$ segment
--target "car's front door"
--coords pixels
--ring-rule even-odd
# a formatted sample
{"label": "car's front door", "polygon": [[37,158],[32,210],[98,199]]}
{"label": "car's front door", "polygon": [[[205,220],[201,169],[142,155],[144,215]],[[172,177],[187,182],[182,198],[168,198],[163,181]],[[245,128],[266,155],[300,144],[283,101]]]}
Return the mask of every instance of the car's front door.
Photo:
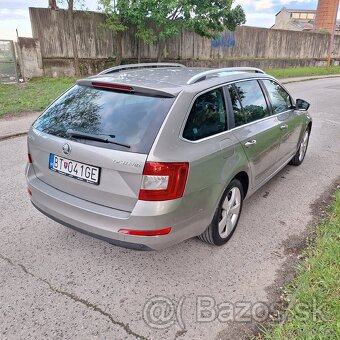
{"label": "car's front door", "polygon": [[284,88],[273,80],[262,80],[263,83],[270,99],[273,113],[277,118],[280,124],[281,134],[281,140],[278,155],[278,164],[280,165],[286,163],[296,153],[299,143],[302,131],[304,118],[304,114],[299,111],[294,109],[291,97]]}
{"label": "car's front door", "polygon": [[279,147],[281,134],[280,126],[277,117],[270,115],[270,111],[262,89],[257,79],[238,82],[228,86],[234,113],[234,127],[233,133],[242,145],[248,159],[252,173],[252,180],[253,188],[259,187],[276,169],[277,155]]}

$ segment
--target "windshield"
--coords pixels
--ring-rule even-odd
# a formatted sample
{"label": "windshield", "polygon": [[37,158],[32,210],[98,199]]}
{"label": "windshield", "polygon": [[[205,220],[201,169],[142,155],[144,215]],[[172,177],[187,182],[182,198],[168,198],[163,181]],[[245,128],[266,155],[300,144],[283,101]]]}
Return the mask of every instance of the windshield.
{"label": "windshield", "polygon": [[[175,98],[164,98],[148,96],[97,89],[91,87],[75,85],[48,108],[37,120],[33,126],[39,131],[64,138],[73,138],[80,142],[103,147],[133,152],[144,153],[148,153],[161,126]],[[66,133],[70,129],[74,131],[83,132],[88,134],[113,137],[115,142],[122,144],[130,145],[129,149],[117,144],[105,144],[99,141],[95,140],[82,139],[81,137],[73,137]]]}

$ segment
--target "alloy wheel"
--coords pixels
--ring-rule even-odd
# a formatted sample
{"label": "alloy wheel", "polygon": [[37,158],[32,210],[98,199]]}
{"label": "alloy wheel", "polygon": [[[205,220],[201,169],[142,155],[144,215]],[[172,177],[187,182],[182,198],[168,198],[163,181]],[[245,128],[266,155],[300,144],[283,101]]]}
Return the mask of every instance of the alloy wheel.
{"label": "alloy wheel", "polygon": [[299,160],[300,162],[304,159],[306,152],[308,144],[309,135],[309,131],[307,130],[304,135],[303,139],[300,146],[299,153]]}
{"label": "alloy wheel", "polygon": [[233,230],[237,223],[241,207],[241,193],[239,188],[233,187],[228,193],[222,205],[221,209],[221,213],[218,225],[219,234],[221,238],[227,238]]}

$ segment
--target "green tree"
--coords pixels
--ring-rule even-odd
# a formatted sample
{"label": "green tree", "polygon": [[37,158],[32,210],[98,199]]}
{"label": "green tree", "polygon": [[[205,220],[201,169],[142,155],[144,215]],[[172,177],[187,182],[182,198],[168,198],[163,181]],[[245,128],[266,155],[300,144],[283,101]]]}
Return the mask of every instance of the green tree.
{"label": "green tree", "polygon": [[[204,37],[213,38],[218,37],[220,33],[228,29],[235,30],[238,25],[245,23],[245,13],[240,5],[233,7],[234,0],[202,0],[198,2],[197,0],[126,0],[100,0],[107,18],[107,27],[111,29],[115,32],[123,32],[130,25],[134,25],[137,30],[136,37],[149,44],[158,41],[158,61],[161,60],[166,40],[171,37],[180,33],[182,29],[189,29]],[[116,42],[121,43],[121,40]]]}
{"label": "green tree", "polygon": [[113,32],[114,39],[115,57],[115,64],[120,66],[122,58],[122,34],[128,27],[130,21],[130,9],[128,5],[129,0],[99,0],[99,4],[101,5],[101,8],[106,16],[106,20],[105,27],[109,29]]}

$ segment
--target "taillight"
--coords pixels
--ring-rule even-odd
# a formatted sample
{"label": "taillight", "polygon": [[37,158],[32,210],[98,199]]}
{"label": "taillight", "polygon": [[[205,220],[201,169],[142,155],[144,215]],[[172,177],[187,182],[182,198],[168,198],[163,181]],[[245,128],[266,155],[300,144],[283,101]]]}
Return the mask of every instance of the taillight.
{"label": "taillight", "polygon": [[28,153],[28,163],[32,163],[32,158],[31,154]]}
{"label": "taillight", "polygon": [[176,199],[183,196],[187,180],[189,167],[189,163],[184,162],[182,163],[165,163],[147,162],[144,169],[141,187],[139,195],[139,200],[150,201],[160,201]]}
{"label": "taillight", "polygon": [[32,193],[31,190],[27,187],[27,191],[30,197],[31,195],[32,197]]}

